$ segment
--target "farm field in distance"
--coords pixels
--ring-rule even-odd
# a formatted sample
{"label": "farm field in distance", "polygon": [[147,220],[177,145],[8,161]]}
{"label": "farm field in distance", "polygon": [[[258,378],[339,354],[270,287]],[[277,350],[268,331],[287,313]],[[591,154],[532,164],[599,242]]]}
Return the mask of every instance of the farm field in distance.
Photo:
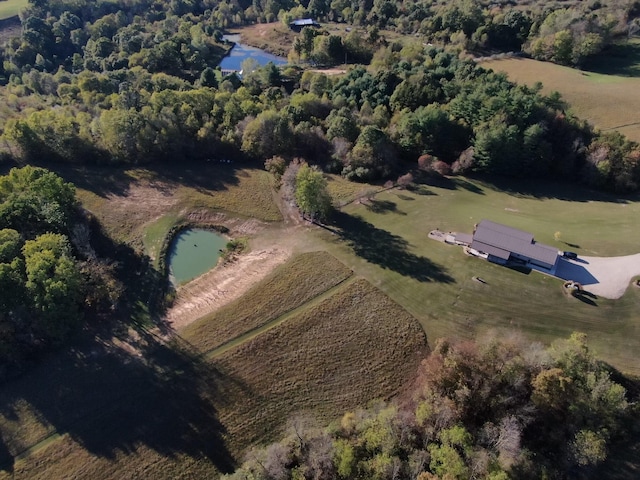
{"label": "farm field in distance", "polygon": [[28,5],[28,0],[7,0],[0,2],[0,20],[4,19],[18,15],[20,11]]}
{"label": "farm field in distance", "polygon": [[[640,76],[605,74],[601,68],[599,73],[581,70],[526,58],[510,58],[506,59],[481,62],[482,67],[506,73],[510,80],[529,85],[542,81],[544,94],[548,94],[557,90],[569,104],[569,111],[602,130],[617,130],[632,140],[640,142],[640,98],[637,94],[640,89]],[[635,71],[630,68],[630,74]]]}

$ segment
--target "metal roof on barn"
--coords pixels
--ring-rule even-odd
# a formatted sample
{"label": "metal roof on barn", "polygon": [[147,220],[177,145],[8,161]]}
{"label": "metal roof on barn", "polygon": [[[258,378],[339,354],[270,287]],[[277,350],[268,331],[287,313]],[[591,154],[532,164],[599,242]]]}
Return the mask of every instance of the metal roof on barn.
{"label": "metal roof on barn", "polygon": [[514,253],[551,266],[555,264],[559,251],[555,248],[535,241],[532,234],[527,232],[510,227],[487,220],[482,220],[478,225],[473,235],[473,241],[470,247],[476,250],[484,252],[506,260],[508,259],[510,254]]}
{"label": "metal roof on barn", "polygon": [[310,18],[305,18],[307,19],[298,19],[291,22],[290,25],[294,26],[298,26],[302,27],[303,26],[315,26],[319,24],[314,20]]}

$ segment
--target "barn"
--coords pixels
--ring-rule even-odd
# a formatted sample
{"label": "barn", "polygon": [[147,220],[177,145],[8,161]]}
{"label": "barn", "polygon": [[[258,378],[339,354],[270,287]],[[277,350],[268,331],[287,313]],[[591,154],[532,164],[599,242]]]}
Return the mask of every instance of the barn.
{"label": "barn", "polygon": [[485,256],[490,261],[503,265],[513,264],[531,267],[554,275],[559,257],[558,249],[535,241],[532,234],[521,230],[487,220],[483,220],[476,226],[469,249]]}

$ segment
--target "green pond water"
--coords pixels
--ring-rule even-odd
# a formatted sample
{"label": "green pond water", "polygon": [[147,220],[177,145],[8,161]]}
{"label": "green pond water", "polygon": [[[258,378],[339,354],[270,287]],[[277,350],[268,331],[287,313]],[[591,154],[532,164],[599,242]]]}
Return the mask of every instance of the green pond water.
{"label": "green pond water", "polygon": [[198,229],[189,229],[181,232],[175,237],[169,251],[168,261],[171,278],[175,284],[183,284],[210,270],[216,265],[221,254],[220,250],[225,248],[227,241],[224,237],[210,230]]}

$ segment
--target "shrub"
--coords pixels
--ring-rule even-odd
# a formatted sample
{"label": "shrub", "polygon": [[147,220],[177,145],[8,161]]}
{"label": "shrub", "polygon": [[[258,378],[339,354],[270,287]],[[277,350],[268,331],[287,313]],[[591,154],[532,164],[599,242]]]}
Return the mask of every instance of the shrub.
{"label": "shrub", "polygon": [[399,176],[396,183],[399,187],[405,187],[413,183],[414,179],[413,175],[411,173],[407,173],[407,174]]}

